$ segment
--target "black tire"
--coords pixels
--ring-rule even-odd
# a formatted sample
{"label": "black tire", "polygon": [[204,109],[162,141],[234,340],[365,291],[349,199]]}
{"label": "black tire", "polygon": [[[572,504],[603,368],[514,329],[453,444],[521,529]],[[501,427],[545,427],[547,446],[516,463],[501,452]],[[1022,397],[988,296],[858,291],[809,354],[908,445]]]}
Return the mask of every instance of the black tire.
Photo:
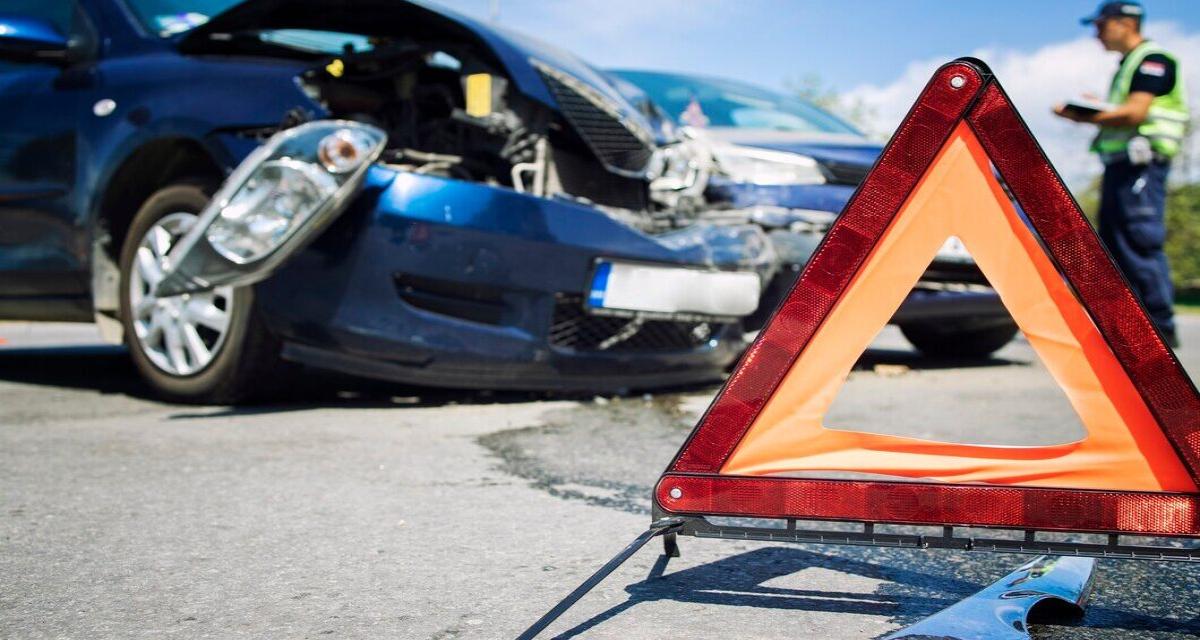
{"label": "black tire", "polygon": [[181,181],[158,190],[145,201],[134,217],[123,243],[120,259],[121,284],[119,290],[121,319],[132,360],[142,377],[162,396],[172,401],[212,404],[232,404],[260,396],[276,388],[280,377],[280,345],[266,328],[255,309],[253,288],[249,287],[236,288],[228,305],[228,323],[221,343],[206,365],[186,375],[178,375],[162,369],[148,356],[135,332],[131,301],[131,275],[140,242],[157,222],[175,213],[199,214],[207,204],[214,190],[211,184],[201,181]]}
{"label": "black tire", "polygon": [[1019,330],[1011,320],[1000,323],[991,323],[984,325],[922,324],[903,324],[900,328],[905,338],[926,356],[954,358],[985,358],[1009,343]]}

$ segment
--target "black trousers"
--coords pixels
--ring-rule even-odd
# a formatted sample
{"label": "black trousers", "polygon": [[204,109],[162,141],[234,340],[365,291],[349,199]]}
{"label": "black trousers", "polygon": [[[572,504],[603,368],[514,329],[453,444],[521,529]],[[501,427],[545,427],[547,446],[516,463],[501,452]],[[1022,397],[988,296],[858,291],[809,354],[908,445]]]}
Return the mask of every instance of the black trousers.
{"label": "black trousers", "polygon": [[1172,333],[1175,329],[1173,311],[1174,292],[1170,277],[1168,261],[1164,251],[1166,184],[1169,162],[1157,160],[1146,165],[1134,165],[1125,161],[1107,165],[1103,176],[1099,226],[1100,237],[1146,308],[1151,318],[1162,331]]}

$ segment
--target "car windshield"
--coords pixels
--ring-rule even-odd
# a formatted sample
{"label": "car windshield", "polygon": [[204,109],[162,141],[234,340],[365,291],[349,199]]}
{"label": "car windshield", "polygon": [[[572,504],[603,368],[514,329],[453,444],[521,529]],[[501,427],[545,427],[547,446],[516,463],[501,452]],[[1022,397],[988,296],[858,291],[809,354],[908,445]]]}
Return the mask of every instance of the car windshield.
{"label": "car windshield", "polygon": [[802,99],[739,82],[678,74],[636,71],[614,71],[617,75],[640,87],[656,103],[680,125],[698,127],[726,127],[863,135],[850,124]]}

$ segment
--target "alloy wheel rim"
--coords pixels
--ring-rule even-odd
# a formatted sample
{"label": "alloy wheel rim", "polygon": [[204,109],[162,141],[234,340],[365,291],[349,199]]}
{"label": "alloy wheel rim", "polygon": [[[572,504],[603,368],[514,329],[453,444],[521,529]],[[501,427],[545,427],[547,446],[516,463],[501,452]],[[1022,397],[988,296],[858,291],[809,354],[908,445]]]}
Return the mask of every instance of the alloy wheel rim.
{"label": "alloy wheel rim", "polygon": [[176,212],[161,218],[149,229],[139,242],[130,273],[129,286],[131,322],[139,348],[156,368],[172,376],[187,376],[200,372],[211,363],[225,344],[229,330],[233,301],[233,286],[220,287],[205,292],[159,297],[152,294],[153,288],[163,278],[165,257],[171,248],[197,221],[197,215],[185,212]]}

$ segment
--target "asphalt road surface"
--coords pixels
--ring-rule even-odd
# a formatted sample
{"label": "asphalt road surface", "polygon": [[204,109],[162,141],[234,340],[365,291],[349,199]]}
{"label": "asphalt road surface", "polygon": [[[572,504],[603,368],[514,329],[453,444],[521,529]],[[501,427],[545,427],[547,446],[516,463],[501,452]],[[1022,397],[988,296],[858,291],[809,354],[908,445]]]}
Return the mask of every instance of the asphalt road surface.
{"label": "asphalt road surface", "polygon": [[[150,398],[120,349],[98,346],[88,326],[0,324],[0,466],[0,638],[512,638],[647,526],[649,489],[717,389],[701,388],[630,398],[541,399],[531,396],[417,390],[336,378],[309,377],[282,403],[241,408],[170,405]],[[545,638],[876,638],[936,612],[986,586],[1028,559],[1015,555],[772,544],[683,538],[683,556],[663,566],[657,544],[642,551],[550,629]],[[1071,440],[1083,432],[1077,419],[1028,346],[1018,340],[985,363],[928,361],[913,354],[894,330],[887,330],[860,362],[835,405],[828,423],[960,441],[1025,444]],[[1036,638],[1180,638],[1200,636],[1200,568],[1177,563],[1100,561],[1094,603],[1080,622],[1034,627]],[[1200,376],[1200,316],[1182,318],[1182,360],[1194,376]]]}

